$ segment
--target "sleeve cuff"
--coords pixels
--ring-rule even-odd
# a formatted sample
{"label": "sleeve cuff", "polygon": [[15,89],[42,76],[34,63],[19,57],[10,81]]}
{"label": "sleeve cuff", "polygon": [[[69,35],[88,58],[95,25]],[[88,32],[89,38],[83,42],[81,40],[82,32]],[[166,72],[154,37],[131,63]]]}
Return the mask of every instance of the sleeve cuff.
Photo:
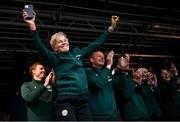
{"label": "sleeve cuff", "polygon": [[111,26],[110,27],[109,25],[108,30],[111,34],[114,30],[115,29]]}
{"label": "sleeve cuff", "polygon": [[111,66],[109,65],[107,65],[106,68],[111,69]]}

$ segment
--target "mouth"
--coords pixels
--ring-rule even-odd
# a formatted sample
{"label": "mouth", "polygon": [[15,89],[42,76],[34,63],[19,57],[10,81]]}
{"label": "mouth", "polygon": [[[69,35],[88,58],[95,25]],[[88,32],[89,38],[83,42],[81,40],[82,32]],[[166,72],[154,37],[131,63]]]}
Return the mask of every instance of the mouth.
{"label": "mouth", "polygon": [[45,72],[41,72],[41,75],[45,75]]}
{"label": "mouth", "polygon": [[104,63],[106,61],[102,60],[99,60],[99,62]]}
{"label": "mouth", "polygon": [[66,44],[61,47],[62,48],[68,48],[68,46],[70,45]]}

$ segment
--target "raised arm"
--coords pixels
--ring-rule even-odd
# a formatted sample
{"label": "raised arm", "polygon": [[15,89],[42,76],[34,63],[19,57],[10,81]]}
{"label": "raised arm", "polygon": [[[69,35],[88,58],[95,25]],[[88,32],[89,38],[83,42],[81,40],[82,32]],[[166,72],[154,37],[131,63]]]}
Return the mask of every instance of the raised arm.
{"label": "raised arm", "polygon": [[119,22],[119,17],[117,16],[112,16],[111,19],[111,26],[109,26],[108,31],[105,32],[101,35],[93,42],[88,45],[89,46],[82,49],[83,56],[89,56],[87,55],[91,54],[91,52],[100,46],[106,41],[110,34],[111,33],[113,32],[116,27],[118,20]]}
{"label": "raised arm", "polygon": [[47,49],[42,43],[37,30],[36,31],[35,17],[36,19],[36,14],[34,11],[34,15],[32,19],[28,19],[27,20],[28,16],[27,12],[23,10],[23,15],[22,13],[24,21],[26,22],[32,32],[32,34],[35,45],[40,52],[51,64],[55,64],[56,62],[53,61],[57,61],[53,59],[55,58],[52,54],[52,52]]}

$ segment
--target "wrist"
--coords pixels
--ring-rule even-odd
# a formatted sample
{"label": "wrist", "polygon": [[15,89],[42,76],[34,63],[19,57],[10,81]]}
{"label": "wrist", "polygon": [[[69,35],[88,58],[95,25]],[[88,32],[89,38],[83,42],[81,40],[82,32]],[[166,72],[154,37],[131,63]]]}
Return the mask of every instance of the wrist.
{"label": "wrist", "polygon": [[32,24],[34,25],[30,25],[30,30],[36,30],[36,25]]}
{"label": "wrist", "polygon": [[114,27],[113,26],[109,26],[108,29],[108,30],[111,34],[114,30]]}
{"label": "wrist", "polygon": [[106,68],[111,69],[111,65],[107,65]]}
{"label": "wrist", "polygon": [[49,83],[46,83],[45,81],[44,86],[47,87]]}
{"label": "wrist", "polygon": [[112,23],[111,26],[114,28],[116,28],[116,23]]}

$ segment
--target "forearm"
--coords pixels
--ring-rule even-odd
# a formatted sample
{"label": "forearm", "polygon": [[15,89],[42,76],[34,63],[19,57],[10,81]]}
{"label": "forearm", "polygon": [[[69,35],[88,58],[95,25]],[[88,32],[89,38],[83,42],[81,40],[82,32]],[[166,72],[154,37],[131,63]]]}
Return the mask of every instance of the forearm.
{"label": "forearm", "polygon": [[100,46],[106,41],[110,34],[111,33],[107,31],[105,32],[99,36],[96,40],[88,45],[88,47],[83,48],[82,51],[83,56],[88,56],[96,49]]}
{"label": "forearm", "polygon": [[40,52],[44,58],[48,60],[50,64],[51,63],[53,65],[54,65],[56,60],[55,59],[51,52],[52,51],[48,51],[50,50],[46,48],[42,43],[37,30],[32,30],[33,42],[34,40],[35,45],[38,50],[39,52],[40,50]]}

